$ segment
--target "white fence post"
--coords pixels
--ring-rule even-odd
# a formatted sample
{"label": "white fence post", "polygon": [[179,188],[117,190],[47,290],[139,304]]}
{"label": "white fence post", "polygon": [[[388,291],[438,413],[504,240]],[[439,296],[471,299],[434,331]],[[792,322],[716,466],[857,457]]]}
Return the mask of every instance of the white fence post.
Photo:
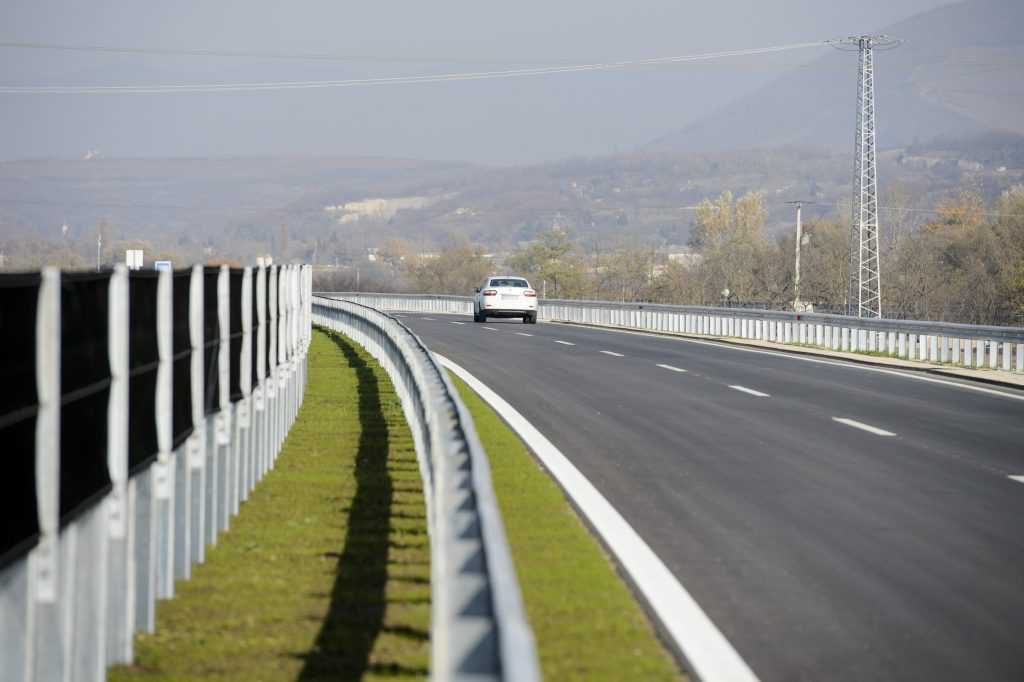
{"label": "white fence post", "polygon": [[107,525],[107,574],[102,577],[106,602],[103,606],[105,618],[101,617],[100,643],[105,652],[100,679],[105,678],[105,669],[110,663],[131,661],[135,624],[133,611],[136,588],[132,557],[132,533],[135,519],[128,491],[129,367],[129,291],[128,270],[119,264],[110,278],[108,322],[108,352],[111,377],[107,425],[107,465],[112,486],[104,502]]}
{"label": "white fence post", "polygon": [[175,460],[172,452],[173,434],[172,412],[173,376],[173,280],[171,270],[160,270],[158,274],[156,323],[157,327],[158,364],[155,402],[156,406],[157,459],[153,466],[157,514],[157,590],[156,594],[158,598],[168,599],[174,596],[174,526],[176,501],[175,490]]}

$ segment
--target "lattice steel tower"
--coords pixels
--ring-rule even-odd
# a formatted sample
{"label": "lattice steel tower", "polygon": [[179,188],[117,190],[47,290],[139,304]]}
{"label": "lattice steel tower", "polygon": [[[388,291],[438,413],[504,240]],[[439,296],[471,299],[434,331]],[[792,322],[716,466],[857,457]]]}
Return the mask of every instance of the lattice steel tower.
{"label": "lattice steel tower", "polygon": [[839,49],[849,49],[844,46],[856,46],[860,56],[858,90],[858,99],[852,221],[850,235],[850,274],[847,304],[847,313],[861,317],[881,317],[881,298],[875,148],[875,127],[873,65],[873,47],[894,47],[903,41],[886,35],[873,35],[835,39],[828,42]]}

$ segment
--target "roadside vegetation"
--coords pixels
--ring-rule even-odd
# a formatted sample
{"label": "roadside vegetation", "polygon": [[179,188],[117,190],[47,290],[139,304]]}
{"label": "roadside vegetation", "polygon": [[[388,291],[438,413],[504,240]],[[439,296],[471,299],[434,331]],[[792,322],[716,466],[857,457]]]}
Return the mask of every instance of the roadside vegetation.
{"label": "roadside vegetation", "polygon": [[[540,232],[498,262],[489,257],[481,246],[463,238],[453,239],[441,252],[427,257],[417,256],[410,243],[394,238],[377,252],[381,264],[391,274],[366,286],[370,288],[465,295],[486,275],[500,270],[523,275],[546,297],[582,300],[637,301],[689,305],[790,309],[795,298],[794,277],[795,236],[789,229],[773,235],[766,228],[769,208],[765,193],[749,191],[736,198],[728,190],[693,207],[687,244],[669,252],[663,244],[622,237],[587,241],[562,224]],[[911,190],[896,185],[881,195],[880,243],[884,317],[1000,325],[1024,325],[1024,186],[1013,186],[987,205],[977,178],[970,176],[929,210]],[[815,216],[813,203],[804,210],[800,298],[821,312],[845,312],[849,281],[850,227],[847,219],[827,220]],[[354,281],[322,279],[317,286],[333,290],[355,289]]]}
{"label": "roadside vegetation", "polygon": [[571,508],[563,493],[496,413],[459,379],[451,377],[471,413],[491,466],[495,491],[519,580],[527,614],[537,642],[543,675],[546,680],[677,680],[684,677],[602,547]]}
{"label": "roadside vegetation", "polygon": [[146,680],[265,680],[329,680],[425,678],[429,665],[430,561],[422,487],[412,439],[397,395],[383,370],[360,348],[334,333],[315,329],[309,353],[309,380],[303,404],[273,470],[261,481],[201,565],[194,567],[192,580],[177,583],[175,599],[158,604],[156,634],[136,636],[135,665],[111,668],[111,682]]}

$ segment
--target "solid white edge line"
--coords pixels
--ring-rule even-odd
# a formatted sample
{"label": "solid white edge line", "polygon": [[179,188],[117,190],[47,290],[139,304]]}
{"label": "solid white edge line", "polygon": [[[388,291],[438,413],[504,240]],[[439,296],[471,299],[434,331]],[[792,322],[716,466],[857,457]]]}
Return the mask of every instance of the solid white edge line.
{"label": "solid white edge line", "polygon": [[1011,475],[1007,477],[1009,478],[1020,483],[1024,483],[1024,475]]}
{"label": "solid white edge line", "polygon": [[570,342],[558,340],[554,340],[554,342],[560,344],[570,346],[575,346],[575,344]]}
{"label": "solid white edge line", "polygon": [[665,364],[658,364],[655,366],[676,372],[686,372],[687,370],[669,365]]}
{"label": "solid white edge line", "polygon": [[856,428],[881,436],[896,436],[897,434],[860,422],[847,418],[833,417],[832,419],[837,422]]}
{"label": "solid white edge line", "polygon": [[610,351],[601,350],[600,353],[605,354],[616,357],[624,357],[624,355],[623,354]]}
{"label": "solid white edge line", "polygon": [[730,385],[729,387],[735,390],[757,397],[770,397],[770,394],[765,393],[739,385]]}
{"label": "solid white edge line", "polygon": [[[828,359],[798,354],[794,352],[786,352],[738,346],[725,339],[719,342],[688,337],[652,333],[638,330],[620,329],[591,325],[578,325],[596,330],[649,337],[708,346],[736,351],[769,355],[801,361],[892,375],[908,379],[938,384],[1024,401],[1024,396],[999,390],[913,373],[920,371],[914,368],[908,368],[900,371],[871,366],[844,359]],[[965,376],[965,381],[971,380]]]}
{"label": "solid white edge line", "polygon": [[757,682],[757,677],[697,603],[654,552],[619,513],[572,463],[544,436],[506,401],[462,367],[444,357],[434,354],[440,363],[465,382],[505,420],[544,465],[581,511],[637,587],[686,659],[696,678],[704,682]]}

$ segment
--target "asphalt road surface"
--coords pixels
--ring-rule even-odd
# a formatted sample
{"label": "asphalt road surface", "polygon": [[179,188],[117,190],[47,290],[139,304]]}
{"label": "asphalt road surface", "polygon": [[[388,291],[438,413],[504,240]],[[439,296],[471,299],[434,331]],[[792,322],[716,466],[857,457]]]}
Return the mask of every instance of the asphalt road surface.
{"label": "asphalt road surface", "polygon": [[570,459],[637,530],[762,680],[1024,680],[1024,481],[1024,426],[1024,393],[842,362],[717,343],[547,323],[526,326],[516,319],[474,324],[469,317],[411,314],[399,316],[433,350],[468,369],[521,412]]}

